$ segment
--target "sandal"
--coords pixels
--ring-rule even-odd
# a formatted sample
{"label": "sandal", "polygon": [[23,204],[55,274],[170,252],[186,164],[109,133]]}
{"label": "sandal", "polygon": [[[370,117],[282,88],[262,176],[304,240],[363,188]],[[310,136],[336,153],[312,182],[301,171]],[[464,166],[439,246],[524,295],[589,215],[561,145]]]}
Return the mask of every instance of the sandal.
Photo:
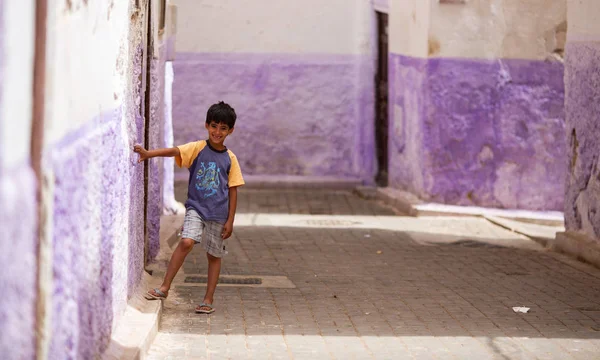
{"label": "sandal", "polygon": [[[201,303],[195,310],[196,313],[203,314],[210,314],[214,312],[215,312],[215,308],[211,305],[213,304]],[[204,307],[208,308],[208,310],[204,310],[200,308]]]}
{"label": "sandal", "polygon": [[[150,290],[145,294],[145,298],[148,300],[163,300],[167,298],[167,295],[158,288],[153,288],[155,289]],[[155,295],[151,293],[153,291],[153,292],[158,295]]]}

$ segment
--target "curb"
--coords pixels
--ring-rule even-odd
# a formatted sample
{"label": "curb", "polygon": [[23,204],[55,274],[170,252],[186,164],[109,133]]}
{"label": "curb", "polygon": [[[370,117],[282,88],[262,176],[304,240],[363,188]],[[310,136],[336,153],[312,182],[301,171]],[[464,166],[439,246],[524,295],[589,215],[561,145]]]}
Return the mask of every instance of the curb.
{"label": "curb", "polygon": [[[160,285],[161,279],[150,275],[147,270],[142,272],[142,278],[134,294],[129,300],[125,312],[119,320],[116,328],[113,332],[107,350],[102,354],[101,359],[106,360],[141,360],[145,358],[159,330],[163,306],[163,301],[149,301],[144,296],[147,290]],[[183,223],[183,215],[161,216],[160,245],[163,252],[168,252],[165,247],[171,248],[176,245],[178,238],[178,231]],[[152,268],[152,264],[147,267]]]}
{"label": "curb", "polygon": [[570,231],[566,231],[557,233],[556,238],[549,243],[549,248],[556,251],[570,256],[599,268],[600,268],[600,245],[595,241],[583,234]]}
{"label": "curb", "polygon": [[409,192],[390,188],[377,188],[376,193],[376,198],[402,211],[411,216],[468,216],[497,218],[501,218],[533,224],[547,226],[564,226],[564,217],[563,213],[554,211],[551,212],[488,208],[469,206],[458,206],[433,203],[427,203],[420,199],[415,195]]}
{"label": "curb", "polygon": [[483,215],[482,217],[494,225],[499,226],[513,232],[527,237],[535,241],[547,249],[555,238],[557,234],[565,230],[563,226],[551,226],[535,224],[528,222],[526,222],[494,216]]}
{"label": "curb", "polygon": [[119,324],[113,332],[110,343],[107,349],[100,358],[104,360],[133,360],[144,359],[159,330],[159,325],[162,312],[162,301],[149,301],[145,299],[143,295],[148,287],[152,287],[155,280],[144,271],[142,279],[135,293],[128,302],[126,311],[118,321]]}

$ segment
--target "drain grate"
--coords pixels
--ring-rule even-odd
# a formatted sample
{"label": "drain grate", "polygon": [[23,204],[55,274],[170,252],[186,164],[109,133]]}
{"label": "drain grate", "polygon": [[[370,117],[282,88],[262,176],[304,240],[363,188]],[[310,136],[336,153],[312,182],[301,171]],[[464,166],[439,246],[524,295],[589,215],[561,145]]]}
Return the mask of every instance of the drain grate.
{"label": "drain grate", "polygon": [[475,248],[505,248],[504,246],[500,245],[493,244],[471,240],[461,240],[449,244],[447,245]]}
{"label": "drain grate", "polygon": [[[247,285],[262,285],[262,278],[253,277],[241,278],[221,277],[219,280],[219,284],[224,284]],[[184,281],[186,283],[192,283],[207,284],[207,276],[187,276]]]}
{"label": "drain grate", "polygon": [[[292,281],[285,276],[264,275],[254,274],[237,275],[223,274],[219,277],[219,286],[230,287],[278,288],[285,289],[291,289],[296,287]],[[206,273],[188,273],[175,277],[175,283],[177,286],[192,287],[205,287],[207,284],[207,277]]]}

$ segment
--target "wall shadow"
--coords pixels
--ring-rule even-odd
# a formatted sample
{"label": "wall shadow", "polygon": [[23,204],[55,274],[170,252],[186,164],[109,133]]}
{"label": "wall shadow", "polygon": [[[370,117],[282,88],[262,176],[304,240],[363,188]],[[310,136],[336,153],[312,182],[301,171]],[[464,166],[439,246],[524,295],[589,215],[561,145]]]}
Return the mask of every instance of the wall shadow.
{"label": "wall shadow", "polygon": [[[237,213],[274,213],[320,215],[377,215],[381,216],[402,215],[398,212],[381,203],[361,198],[349,190],[313,189],[253,189],[241,187],[239,191]],[[187,197],[187,190],[188,182],[178,181],[175,184],[175,199],[183,204]]]}

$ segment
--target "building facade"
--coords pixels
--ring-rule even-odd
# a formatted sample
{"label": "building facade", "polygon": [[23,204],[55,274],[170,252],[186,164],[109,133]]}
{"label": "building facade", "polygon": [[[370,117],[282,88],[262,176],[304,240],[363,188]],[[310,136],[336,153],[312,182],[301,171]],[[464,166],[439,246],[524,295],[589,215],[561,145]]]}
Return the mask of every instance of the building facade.
{"label": "building facade", "polygon": [[569,0],[568,8],[569,31],[566,52],[566,71],[565,75],[566,97],[566,131],[568,163],[566,169],[565,221],[567,232],[557,237],[557,246],[561,249],[575,254],[595,264],[600,264],[600,189],[600,24],[597,20],[600,16],[600,4],[594,0],[574,1]]}
{"label": "building facade", "polygon": [[174,62],[175,79],[173,87],[173,115],[175,143],[182,143],[203,139],[206,135],[204,124],[209,105],[222,100],[231,104],[239,115],[235,130],[229,142],[231,148],[239,157],[244,174],[269,176],[290,175],[321,177],[332,176],[372,182],[375,173],[373,112],[374,108],[374,18],[370,2],[362,0],[298,1],[210,1],[176,0],[178,11],[177,58]]}
{"label": "building facade", "polygon": [[[271,2],[175,0],[181,10],[174,84],[174,127],[176,143],[184,143],[204,136],[202,125],[208,105],[220,100],[231,102],[241,116],[231,143],[246,174],[275,176],[290,175],[352,178],[374,185],[377,172],[389,186],[412,192],[427,201],[449,204],[535,210],[563,210],[564,173],[566,169],[563,54],[566,32],[566,1],[519,1],[379,0],[329,1],[325,4],[290,1],[275,5]],[[382,123],[377,110],[387,108],[387,123]],[[387,30],[378,24],[384,13],[389,23]],[[381,38],[386,37],[387,48],[381,49]]]}
{"label": "building facade", "polygon": [[563,210],[563,203],[566,144],[565,136],[563,66],[562,57],[566,32],[566,1],[520,0],[508,1],[390,0],[390,58],[389,62],[390,102],[390,182],[392,186],[406,189],[429,201],[450,204],[533,210]]}
{"label": "building facade", "polygon": [[97,358],[108,346],[112,333],[142,277],[145,264],[156,256],[162,203],[163,164],[158,158],[141,165],[132,150],[135,143],[154,148],[164,146],[164,102],[165,66],[167,50],[166,20],[161,9],[167,5],[165,1],[94,2],[78,1],[32,1],[0,2],[2,34],[0,52],[2,88],[0,100],[2,145],[0,168],[0,197],[2,208],[0,219],[0,255],[7,270],[0,275],[0,285],[5,291],[5,305],[0,312],[0,352],[8,359],[74,359]]}

